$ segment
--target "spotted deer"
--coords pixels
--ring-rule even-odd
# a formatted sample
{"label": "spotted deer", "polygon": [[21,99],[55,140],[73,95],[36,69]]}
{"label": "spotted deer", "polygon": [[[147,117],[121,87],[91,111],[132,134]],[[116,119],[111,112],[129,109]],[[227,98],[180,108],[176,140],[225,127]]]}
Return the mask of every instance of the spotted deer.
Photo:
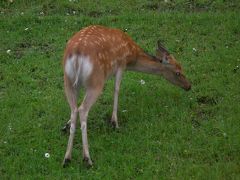
{"label": "spotted deer", "polygon": [[[191,86],[190,82],[184,76],[180,65],[173,56],[166,49],[159,41],[155,57],[143,51],[127,34],[120,30],[97,25],[93,25],[85,28],[76,33],[68,42],[65,50],[63,62],[64,70],[64,86],[67,99],[71,109],[71,114],[70,119],[64,128],[65,130],[70,127],[70,133],[66,152],[63,163],[64,168],[69,161],[70,163],[74,136],[75,132],[78,113],[79,113],[82,134],[83,154],[83,159],[88,165],[92,165],[92,161],[89,153],[87,133],[87,120],[89,111],[101,93],[103,89],[105,81],[111,76],[115,76],[115,85],[113,109],[111,121],[115,128],[119,128],[117,114],[119,89],[124,70],[136,71],[158,75],[162,76],[170,82],[186,90],[190,90]],[[77,99],[80,87],[85,87],[85,96],[80,106],[77,105]]]}

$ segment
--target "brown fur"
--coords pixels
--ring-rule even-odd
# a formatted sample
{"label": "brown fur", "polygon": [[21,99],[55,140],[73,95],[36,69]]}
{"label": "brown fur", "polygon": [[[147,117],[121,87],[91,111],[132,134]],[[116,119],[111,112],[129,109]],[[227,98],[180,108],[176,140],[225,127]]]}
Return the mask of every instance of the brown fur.
{"label": "brown fur", "polygon": [[[66,95],[71,109],[71,117],[69,121],[69,125],[71,123],[70,133],[67,150],[65,156],[63,164],[65,165],[71,158],[71,154],[73,143],[73,141],[76,125],[77,114],[79,111],[82,132],[83,150],[83,155],[88,164],[91,166],[92,162],[89,154],[87,136],[87,119],[88,113],[102,91],[105,81],[112,75],[116,75],[113,112],[111,122],[118,128],[117,114],[118,94],[124,69],[160,75],[172,83],[189,91],[191,85],[182,73],[182,69],[180,65],[172,55],[160,44],[157,53],[157,57],[146,54],[127,34],[120,30],[108,28],[103,26],[93,25],[85,28],[75,34],[68,42],[65,50],[63,62],[64,68],[64,83]],[[85,83],[80,85],[86,87],[86,93],[83,101],[80,107],[77,107],[77,99],[79,87],[78,85],[74,86],[74,81],[69,78],[65,71],[65,66],[68,59],[74,55],[78,57],[83,56],[87,56],[93,68]],[[77,68],[79,65],[77,60],[74,64]],[[76,72],[72,72],[76,75]]]}

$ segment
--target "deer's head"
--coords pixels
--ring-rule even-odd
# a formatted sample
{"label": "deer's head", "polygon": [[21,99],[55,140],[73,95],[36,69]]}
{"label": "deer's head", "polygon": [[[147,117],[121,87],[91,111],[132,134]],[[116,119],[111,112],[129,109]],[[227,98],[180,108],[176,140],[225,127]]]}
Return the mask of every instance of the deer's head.
{"label": "deer's head", "polygon": [[156,52],[156,56],[160,61],[164,67],[164,71],[162,73],[164,78],[166,79],[173,84],[182,88],[188,91],[189,90],[191,89],[191,84],[184,75],[180,64],[177,62],[173,55],[171,55],[163,45],[162,45],[159,40],[158,43]]}

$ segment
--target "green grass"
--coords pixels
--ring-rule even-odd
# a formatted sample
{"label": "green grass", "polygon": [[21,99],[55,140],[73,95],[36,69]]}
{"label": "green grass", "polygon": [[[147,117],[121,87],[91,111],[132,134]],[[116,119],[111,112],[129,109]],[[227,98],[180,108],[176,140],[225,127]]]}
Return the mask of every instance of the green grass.
{"label": "green grass", "polygon": [[[193,1],[182,0],[165,2],[161,1],[115,1],[111,0],[101,1],[57,1],[45,0],[37,1],[23,0],[14,2],[4,1],[0,2],[0,148],[0,179],[7,179],[25,178],[54,179],[80,178],[85,179],[240,179],[240,93],[240,68],[240,3],[236,1],[209,1],[205,0]],[[64,169],[61,165],[66,148],[68,135],[61,133],[60,129],[70,117],[70,110],[64,96],[63,85],[63,72],[61,62],[66,41],[78,30],[91,24],[99,24],[124,29],[141,47],[154,54],[157,39],[161,39],[168,48],[181,63],[187,76],[192,81],[192,92],[186,92],[168,83],[160,77],[130,72],[125,72],[121,88],[118,117],[121,129],[117,132],[109,126],[107,122],[111,116],[113,96],[113,79],[109,80],[102,95],[92,109],[89,115],[88,124],[90,151],[94,164],[93,168],[87,169],[82,162],[82,149],[80,129],[77,130],[73,152],[73,158],[70,166]],[[51,158],[45,158],[44,153],[49,153]],[[141,79],[145,80],[145,85],[139,84]],[[80,103],[83,95],[81,92]]]}

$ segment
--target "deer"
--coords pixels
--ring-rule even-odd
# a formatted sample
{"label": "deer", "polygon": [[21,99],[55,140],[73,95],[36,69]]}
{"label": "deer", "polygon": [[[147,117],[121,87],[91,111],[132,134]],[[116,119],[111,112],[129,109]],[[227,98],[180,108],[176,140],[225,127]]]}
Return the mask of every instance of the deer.
{"label": "deer", "polygon": [[[90,156],[87,135],[87,125],[88,113],[102,92],[105,83],[111,76],[115,76],[114,98],[112,116],[110,121],[114,128],[119,128],[117,115],[118,105],[118,98],[121,81],[124,71],[134,71],[152,74],[161,76],[171,83],[182,88],[187,91],[191,89],[191,84],[184,75],[181,66],[176,60],[162,44],[159,40],[157,44],[156,55],[150,55],[137,45],[128,34],[119,29],[110,28],[99,25],[92,25],[82,29],[70,38],[66,46],[63,59],[64,85],[65,94],[71,110],[70,120],[66,124],[62,130],[70,129],[70,132],[66,151],[63,162],[63,167],[66,167],[71,160],[74,136],[75,136],[77,118],[79,113],[80,121],[80,125],[82,136],[82,148],[83,160],[90,168],[93,164]],[[85,93],[84,98],[79,108],[77,104],[77,100],[80,88],[85,88]]]}

